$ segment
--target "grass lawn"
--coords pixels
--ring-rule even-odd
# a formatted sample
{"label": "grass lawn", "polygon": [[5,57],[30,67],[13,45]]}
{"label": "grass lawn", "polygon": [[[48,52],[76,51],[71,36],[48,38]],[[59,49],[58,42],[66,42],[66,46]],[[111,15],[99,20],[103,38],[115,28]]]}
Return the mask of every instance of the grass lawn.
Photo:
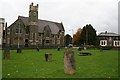
{"label": "grass lawn", "polygon": [[[76,74],[72,75],[64,74],[63,56],[64,50],[65,49],[58,51],[55,49],[43,49],[38,52],[35,50],[22,50],[22,53],[17,55],[16,50],[11,50],[11,55],[10,60],[2,60],[2,74],[3,78],[117,78],[118,76],[118,51],[116,50],[106,50],[102,52],[101,52],[98,50],[83,50],[89,52],[93,53],[92,54],[91,56],[78,56],[79,51],[78,50],[74,50],[75,54],[76,66]],[[50,62],[45,62],[44,54],[48,52],[53,54],[53,60]]]}

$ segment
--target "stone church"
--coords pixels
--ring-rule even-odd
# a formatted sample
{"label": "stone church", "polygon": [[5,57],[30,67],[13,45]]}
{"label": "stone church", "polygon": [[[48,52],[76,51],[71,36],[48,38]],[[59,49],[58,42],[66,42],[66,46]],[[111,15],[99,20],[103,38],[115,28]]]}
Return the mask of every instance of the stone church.
{"label": "stone church", "polygon": [[7,35],[8,35],[6,39],[7,39],[7,44],[11,47],[17,48],[18,46],[22,48],[34,48],[38,47],[43,48],[54,48],[60,46],[58,47],[63,47],[64,45],[64,36],[65,32],[64,27],[62,23],[55,22],[44,20],[38,19],[38,4],[36,5],[35,6],[32,2],[29,7],[29,17],[18,16],[18,19],[8,27],[7,31]]}

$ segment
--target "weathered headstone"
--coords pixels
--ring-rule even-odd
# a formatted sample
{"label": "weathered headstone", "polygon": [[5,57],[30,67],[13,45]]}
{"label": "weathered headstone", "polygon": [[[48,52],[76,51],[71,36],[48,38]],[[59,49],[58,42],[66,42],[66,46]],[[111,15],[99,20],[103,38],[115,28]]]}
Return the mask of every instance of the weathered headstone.
{"label": "weathered headstone", "polygon": [[79,56],[90,56],[93,55],[89,52],[81,52],[80,51]]}
{"label": "weathered headstone", "polygon": [[46,53],[45,56],[46,63],[48,61],[52,61],[52,54]]}
{"label": "weathered headstone", "polygon": [[38,47],[36,49],[39,53],[39,47]]}
{"label": "weathered headstone", "polygon": [[69,74],[74,74],[76,71],[75,61],[74,56],[74,52],[71,48],[67,48],[64,53],[64,73]]}
{"label": "weathered headstone", "polygon": [[17,53],[22,53],[22,50],[19,48],[17,48]]}
{"label": "weathered headstone", "polygon": [[78,51],[81,51],[81,47],[80,48],[79,46]]}
{"label": "weathered headstone", "polygon": [[57,50],[60,51],[60,47],[58,46]]}

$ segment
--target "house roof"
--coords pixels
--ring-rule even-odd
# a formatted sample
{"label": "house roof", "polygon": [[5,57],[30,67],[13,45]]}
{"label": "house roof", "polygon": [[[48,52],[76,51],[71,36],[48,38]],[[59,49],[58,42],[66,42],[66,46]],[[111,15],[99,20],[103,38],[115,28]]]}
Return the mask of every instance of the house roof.
{"label": "house roof", "polygon": [[110,37],[115,37],[120,36],[120,35],[115,33],[112,33],[108,32],[110,33],[106,32],[102,32],[97,36],[101,36]]}
{"label": "house roof", "polygon": [[[60,30],[64,31],[64,28],[62,23],[55,22],[44,20],[39,19],[38,22],[38,32],[43,33],[44,29],[44,27],[49,25],[49,26],[51,30],[52,34],[57,34],[59,31]],[[28,20],[30,18],[26,17],[20,16],[17,18],[23,21],[21,22],[23,22],[25,26],[28,26],[29,23]]]}

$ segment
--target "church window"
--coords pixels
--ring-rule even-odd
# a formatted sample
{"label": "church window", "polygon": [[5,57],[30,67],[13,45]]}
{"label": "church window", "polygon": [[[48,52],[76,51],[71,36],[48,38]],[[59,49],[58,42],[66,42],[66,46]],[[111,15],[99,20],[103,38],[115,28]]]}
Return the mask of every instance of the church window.
{"label": "church window", "polygon": [[49,42],[49,40],[46,40],[47,45]]}
{"label": "church window", "polygon": [[54,38],[54,35],[52,35],[52,38]]}
{"label": "church window", "polygon": [[36,39],[36,33],[35,34],[34,32],[32,36],[34,42]]}
{"label": "church window", "polygon": [[53,44],[55,44],[55,40],[53,38],[52,43]]}
{"label": "church window", "polygon": [[51,37],[51,31],[49,25],[47,25],[46,27],[45,25],[44,31],[45,37]]}
{"label": "church window", "polygon": [[29,26],[27,26],[26,29],[26,34],[30,33],[29,32]]}
{"label": "church window", "polygon": [[7,34],[10,34],[10,30],[9,28]]}
{"label": "church window", "polygon": [[47,29],[46,33],[46,37],[50,37],[50,33]]}
{"label": "church window", "polygon": [[19,33],[19,29],[17,27],[16,29],[16,33]]}
{"label": "church window", "polygon": [[22,33],[22,28],[21,30],[20,23],[16,28],[16,33]]}
{"label": "church window", "polygon": [[60,38],[60,35],[58,33],[57,37]]}
{"label": "church window", "polygon": [[60,40],[57,40],[57,44],[60,44]]}
{"label": "church window", "polygon": [[39,33],[39,36],[41,36],[41,33]]}

